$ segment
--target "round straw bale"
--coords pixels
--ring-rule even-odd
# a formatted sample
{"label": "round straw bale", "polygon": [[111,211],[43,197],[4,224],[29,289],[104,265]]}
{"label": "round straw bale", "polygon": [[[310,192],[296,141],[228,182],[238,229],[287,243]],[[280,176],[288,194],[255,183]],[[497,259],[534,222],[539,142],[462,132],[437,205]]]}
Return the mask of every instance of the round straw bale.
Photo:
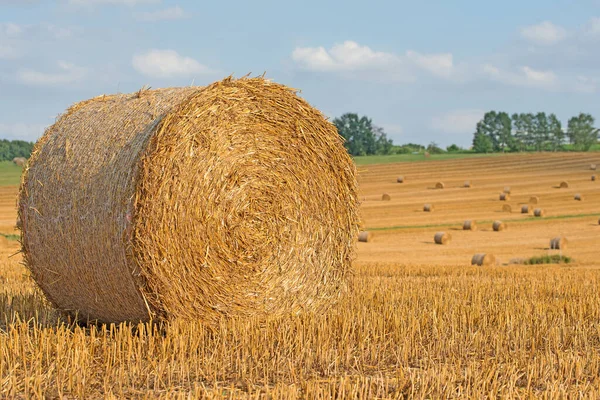
{"label": "round straw bale", "polygon": [[465,181],[464,184],[464,188],[471,188],[472,186],[471,182],[469,181]]}
{"label": "round straw bale", "polygon": [[560,184],[560,188],[569,188],[569,183],[565,181],[562,181]]}
{"label": "round straw bale", "polygon": [[430,153],[429,152],[425,152],[424,155],[425,158],[429,158],[430,157]]}
{"label": "round straw bale", "polygon": [[501,193],[499,196],[499,200],[502,201],[506,201],[510,200],[510,194],[506,193]]}
{"label": "round straw bale", "polygon": [[550,249],[555,250],[565,250],[568,244],[568,240],[566,238],[562,237],[557,237],[550,240]]}
{"label": "round straw bale", "polygon": [[391,196],[389,194],[385,193],[382,196],[382,201],[389,201],[391,200]]}
{"label": "round straw bale", "polygon": [[361,231],[358,236],[358,241],[361,242],[370,242],[372,239],[372,233],[367,231]]}
{"label": "round straw bale", "polygon": [[27,163],[27,159],[23,157],[17,157],[13,158],[12,162],[18,166],[23,167]]}
{"label": "round straw bale", "polygon": [[473,220],[465,220],[463,224],[463,230],[477,231],[477,226],[475,221]]}
{"label": "round straw bale", "polygon": [[590,164],[590,169],[592,170],[596,170],[597,167],[596,164]]}
{"label": "round straw bale", "polygon": [[596,181],[596,176],[594,175],[591,176],[591,181]]}
{"label": "round straw bale", "polygon": [[404,183],[404,178],[403,176],[399,176],[398,178],[397,176],[397,183]]}
{"label": "round straw bale", "polygon": [[505,186],[503,190],[503,193],[510,194],[511,194],[511,188],[509,186]]}
{"label": "round straw bale", "polygon": [[579,194],[577,194],[574,196],[574,200],[579,201],[583,201],[584,199],[583,195]]}
{"label": "round straw bale", "polygon": [[505,212],[510,212],[508,213],[512,212],[512,208],[510,204],[504,204],[502,208],[502,211]]}
{"label": "round straw bale", "polygon": [[327,308],[347,286],[359,226],[356,170],[334,125],[289,88],[261,78],[226,79],[209,86],[144,90],[136,93],[97,97],[70,107],[35,145],[20,191],[19,203],[24,259],[34,278],[51,303],[60,310],[99,322],[142,321],[178,318],[213,324],[224,316],[274,316]]}
{"label": "round straw bale", "polygon": [[539,197],[537,196],[531,196],[529,200],[529,203],[532,204],[538,204],[539,202]]}
{"label": "round straw bale", "polygon": [[543,217],[545,214],[545,210],[540,208],[536,208],[534,211],[534,216],[537,217]]}
{"label": "round straw bale", "polygon": [[472,265],[483,266],[487,266],[494,265],[496,261],[494,256],[490,254],[478,253],[480,254],[475,254],[472,258],[471,263]]}
{"label": "round straw bale", "polygon": [[434,240],[436,244],[444,245],[448,244],[451,240],[451,235],[444,232],[439,232],[434,235]]}
{"label": "round straw bale", "polygon": [[504,222],[500,221],[495,221],[494,223],[493,221],[493,226],[492,226],[494,231],[503,231],[507,229],[507,225]]}
{"label": "round straw bale", "polygon": [[423,208],[423,211],[426,212],[433,212],[434,210],[434,206],[431,204],[425,204]]}
{"label": "round straw bale", "polygon": [[530,207],[527,205],[523,205],[521,208],[521,213],[524,214],[529,214],[530,212]]}
{"label": "round straw bale", "polygon": [[445,184],[442,182],[437,182],[435,186],[436,189],[443,189],[445,188]]}

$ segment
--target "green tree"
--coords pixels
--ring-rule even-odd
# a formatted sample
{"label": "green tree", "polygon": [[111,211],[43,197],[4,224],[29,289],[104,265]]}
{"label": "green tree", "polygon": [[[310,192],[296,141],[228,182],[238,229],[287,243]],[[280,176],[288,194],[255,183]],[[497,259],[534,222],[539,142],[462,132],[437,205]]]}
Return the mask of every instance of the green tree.
{"label": "green tree", "polygon": [[520,114],[514,113],[511,117],[513,129],[514,129],[513,139],[515,148],[519,151],[524,151],[526,148],[527,132],[525,129],[525,122],[523,118],[524,114]]}
{"label": "green tree", "polygon": [[478,153],[488,153],[493,152],[494,149],[492,139],[487,135],[483,133],[477,133],[474,135],[473,146],[473,150]]}
{"label": "green tree", "polygon": [[598,139],[598,129],[594,128],[594,118],[589,114],[579,113],[581,114],[568,120],[568,129],[567,134],[571,143],[573,144],[576,150],[583,151],[588,151],[593,144],[597,143]]}
{"label": "green tree", "polygon": [[494,130],[494,134],[496,138],[496,144],[495,151],[500,151],[504,152],[509,149],[514,149],[514,142],[512,134],[512,122],[510,116],[505,112],[500,112],[496,114],[495,121]]}
{"label": "green tree", "polygon": [[446,147],[446,151],[449,152],[458,152],[462,150],[460,147],[455,144],[453,144],[451,145]]}
{"label": "green tree", "polygon": [[558,119],[555,114],[550,114],[548,117],[548,130],[550,138],[549,139],[551,149],[554,151],[561,149],[564,141],[565,137],[564,131],[563,131],[561,122]]}
{"label": "green tree", "polygon": [[546,144],[549,138],[548,121],[546,114],[543,112],[538,112],[532,120],[533,124],[533,133],[532,138],[534,146],[537,151],[541,151],[545,148],[545,144]]}
{"label": "green tree", "polygon": [[344,145],[350,154],[354,156],[381,154],[389,154],[393,147],[392,141],[388,139],[382,128],[374,126],[371,119],[365,116],[360,117],[354,113],[347,113],[333,120],[333,122],[339,133],[345,140]]}

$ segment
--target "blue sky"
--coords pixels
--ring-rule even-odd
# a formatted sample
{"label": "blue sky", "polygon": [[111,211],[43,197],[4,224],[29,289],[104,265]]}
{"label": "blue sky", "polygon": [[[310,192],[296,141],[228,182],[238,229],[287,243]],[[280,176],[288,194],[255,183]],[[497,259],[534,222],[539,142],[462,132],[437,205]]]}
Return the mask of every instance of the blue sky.
{"label": "blue sky", "polygon": [[155,0],[0,0],[0,138],[35,140],[70,104],[105,93],[132,92],[147,84],[156,87],[208,84],[229,75],[263,74],[276,81],[302,90],[301,95],[331,118],[350,111],[369,116],[398,144],[407,142],[470,145],[476,121],[490,108],[510,112],[555,112],[565,125],[570,116],[585,111],[600,119],[600,0],[561,1],[522,1],[486,2],[470,0],[409,2],[405,1],[294,1],[210,2]]}

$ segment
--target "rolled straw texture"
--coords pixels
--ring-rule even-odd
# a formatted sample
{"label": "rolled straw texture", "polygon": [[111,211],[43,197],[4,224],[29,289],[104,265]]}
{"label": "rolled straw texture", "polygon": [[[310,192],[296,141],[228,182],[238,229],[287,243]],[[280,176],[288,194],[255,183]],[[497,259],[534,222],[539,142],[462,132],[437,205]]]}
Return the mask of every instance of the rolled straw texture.
{"label": "rolled straw texture", "polygon": [[100,96],[73,106],[37,142],[21,185],[19,208],[25,261],[40,288],[58,309],[100,322],[140,321],[179,318],[215,322],[224,316],[276,315],[309,309],[319,311],[335,301],[347,285],[359,225],[356,171],[334,126],[291,89],[260,78],[226,79],[209,86],[141,91],[131,95]]}

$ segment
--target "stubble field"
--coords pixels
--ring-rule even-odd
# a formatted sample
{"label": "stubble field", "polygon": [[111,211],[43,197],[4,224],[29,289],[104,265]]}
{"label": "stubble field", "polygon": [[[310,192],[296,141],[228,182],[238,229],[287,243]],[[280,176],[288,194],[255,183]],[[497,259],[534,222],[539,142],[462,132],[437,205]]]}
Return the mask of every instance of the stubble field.
{"label": "stubble field", "polygon": [[[227,320],[210,329],[200,323],[176,322],[160,326],[141,325],[81,328],[61,319],[43,300],[20,263],[17,241],[9,241],[0,250],[0,398],[442,398],[598,398],[600,394],[600,227],[600,182],[591,182],[590,163],[600,164],[600,156],[594,153],[522,155],[362,166],[359,170],[364,226],[374,234],[372,243],[358,243],[358,255],[350,292],[326,314],[291,316],[276,320]],[[571,264],[531,266],[513,264],[522,258],[559,253],[548,249],[551,238],[563,235],[569,239],[569,247],[562,253],[573,258]],[[14,234],[16,185],[0,187],[0,233]],[[498,260],[496,266],[478,267],[469,265],[473,253],[493,253]],[[538,218],[519,212],[536,195],[547,216]],[[446,246],[434,245],[433,235],[440,230],[452,234],[453,240]],[[462,222],[467,219],[478,221],[478,231],[462,231]],[[500,219],[509,225],[505,232],[492,232],[492,221]],[[505,186],[511,186],[511,198],[506,203],[497,198]],[[422,212],[425,202],[436,205],[433,213]],[[569,181],[569,189],[557,189],[560,181]],[[502,212],[504,203],[511,204],[512,213]],[[391,201],[381,201],[383,192],[391,195]],[[438,181],[444,182],[445,189],[433,189]],[[573,200],[576,193],[584,195],[584,201]],[[401,174],[406,183],[395,183]],[[467,179],[473,187],[462,187]]]}

